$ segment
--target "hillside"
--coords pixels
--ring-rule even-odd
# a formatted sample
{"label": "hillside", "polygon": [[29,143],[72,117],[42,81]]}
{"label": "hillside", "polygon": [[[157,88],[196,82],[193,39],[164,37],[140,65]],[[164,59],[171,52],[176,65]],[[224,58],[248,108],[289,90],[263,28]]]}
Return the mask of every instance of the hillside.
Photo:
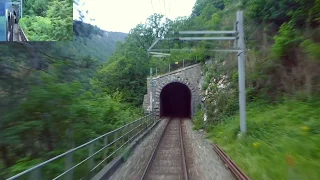
{"label": "hillside", "polygon": [[78,57],[89,56],[96,59],[101,62],[106,61],[112,54],[115,50],[117,42],[124,42],[127,34],[119,32],[108,32],[101,29],[95,26],[79,21],[74,21],[74,38],[72,42],[53,43],[56,49],[56,52],[64,52],[66,56],[73,56]]}
{"label": "hillside", "polygon": [[[39,162],[58,154],[72,147],[70,142],[60,140],[67,138],[65,132],[73,129],[71,124],[76,124],[73,141],[74,145],[78,145],[101,134],[113,129],[123,122],[136,118],[140,115],[139,109],[128,105],[112,94],[103,93],[102,89],[90,82],[96,73],[96,69],[111,56],[118,41],[124,41],[126,34],[114,32],[106,32],[91,25],[79,22],[74,29],[81,33],[76,34],[74,42],[34,42],[4,43],[0,45],[0,161],[0,179],[5,179]],[[94,125],[87,128],[86,124],[91,121]],[[33,143],[36,137],[41,145]],[[54,169],[53,173],[58,170],[53,167],[48,167]],[[44,136],[50,138],[45,141]]]}

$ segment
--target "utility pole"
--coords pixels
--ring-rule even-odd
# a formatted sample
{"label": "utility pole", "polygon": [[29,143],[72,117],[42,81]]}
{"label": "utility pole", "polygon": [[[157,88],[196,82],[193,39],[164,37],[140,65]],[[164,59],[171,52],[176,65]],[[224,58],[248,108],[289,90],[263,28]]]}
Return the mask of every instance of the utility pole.
{"label": "utility pole", "polygon": [[153,109],[152,104],[152,88],[153,84],[152,79],[152,68],[150,68],[150,114],[152,111],[152,107]]}
{"label": "utility pole", "polygon": [[22,19],[23,11],[23,7],[22,9],[23,4],[23,0],[20,0],[20,15]]}
{"label": "utility pole", "polygon": [[240,117],[240,128],[241,132],[246,132],[246,98],[245,79],[245,46],[244,39],[243,20],[243,13],[242,11],[238,11],[237,14],[237,30],[239,34],[238,35],[238,40],[237,44],[240,51],[237,55],[238,57],[238,70],[239,76],[238,74],[239,88],[239,97]]}

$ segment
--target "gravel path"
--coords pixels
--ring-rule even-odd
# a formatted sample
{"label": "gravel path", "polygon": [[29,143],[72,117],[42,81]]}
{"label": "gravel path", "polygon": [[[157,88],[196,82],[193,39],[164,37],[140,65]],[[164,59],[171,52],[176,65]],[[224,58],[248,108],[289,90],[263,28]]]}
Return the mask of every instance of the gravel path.
{"label": "gravel path", "polygon": [[191,120],[183,120],[183,125],[184,143],[186,158],[189,174],[189,179],[194,180],[234,180],[233,176],[229,170],[225,168],[224,164],[222,161],[213,149],[213,146],[206,140],[204,138],[199,132],[192,130],[192,124]]}
{"label": "gravel path", "polygon": [[112,180],[140,180],[141,177],[143,172],[154,149],[159,138],[165,127],[166,122],[167,123],[168,119],[163,119],[165,120],[160,121],[152,131],[149,135],[147,135],[145,139],[141,141],[141,143],[136,147],[131,155],[127,161],[119,167],[117,171],[109,178]]}

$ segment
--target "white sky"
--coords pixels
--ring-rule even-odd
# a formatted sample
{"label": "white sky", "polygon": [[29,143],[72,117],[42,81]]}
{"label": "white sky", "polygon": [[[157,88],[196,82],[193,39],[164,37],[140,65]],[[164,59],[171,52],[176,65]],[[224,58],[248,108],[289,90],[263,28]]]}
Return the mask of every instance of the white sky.
{"label": "white sky", "polygon": [[[88,10],[88,19],[92,18],[96,20],[90,23],[89,20],[85,20],[85,22],[95,25],[99,27],[104,30],[110,31],[114,31],[123,32],[127,33],[139,23],[144,23],[148,17],[154,13],[164,14],[170,19],[172,20],[180,16],[189,16],[191,13],[196,0],[80,0],[81,5],[77,8],[84,10]],[[78,19],[77,11],[74,11],[74,19]]]}

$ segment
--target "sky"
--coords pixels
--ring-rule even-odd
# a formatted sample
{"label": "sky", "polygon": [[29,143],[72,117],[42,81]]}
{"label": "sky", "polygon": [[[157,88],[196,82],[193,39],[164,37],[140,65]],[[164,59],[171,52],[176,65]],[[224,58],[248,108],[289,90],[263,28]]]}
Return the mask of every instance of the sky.
{"label": "sky", "polygon": [[[80,5],[73,8],[75,9],[77,8],[85,11],[88,10],[88,14],[86,18],[85,22],[95,25],[104,30],[111,31],[122,32],[127,33],[139,23],[144,23],[148,17],[154,13],[162,14],[172,20],[180,16],[189,16],[191,13],[196,0],[80,0]],[[78,15],[76,10],[74,10],[74,19],[78,19]],[[96,20],[90,23],[89,19],[94,19]]]}

